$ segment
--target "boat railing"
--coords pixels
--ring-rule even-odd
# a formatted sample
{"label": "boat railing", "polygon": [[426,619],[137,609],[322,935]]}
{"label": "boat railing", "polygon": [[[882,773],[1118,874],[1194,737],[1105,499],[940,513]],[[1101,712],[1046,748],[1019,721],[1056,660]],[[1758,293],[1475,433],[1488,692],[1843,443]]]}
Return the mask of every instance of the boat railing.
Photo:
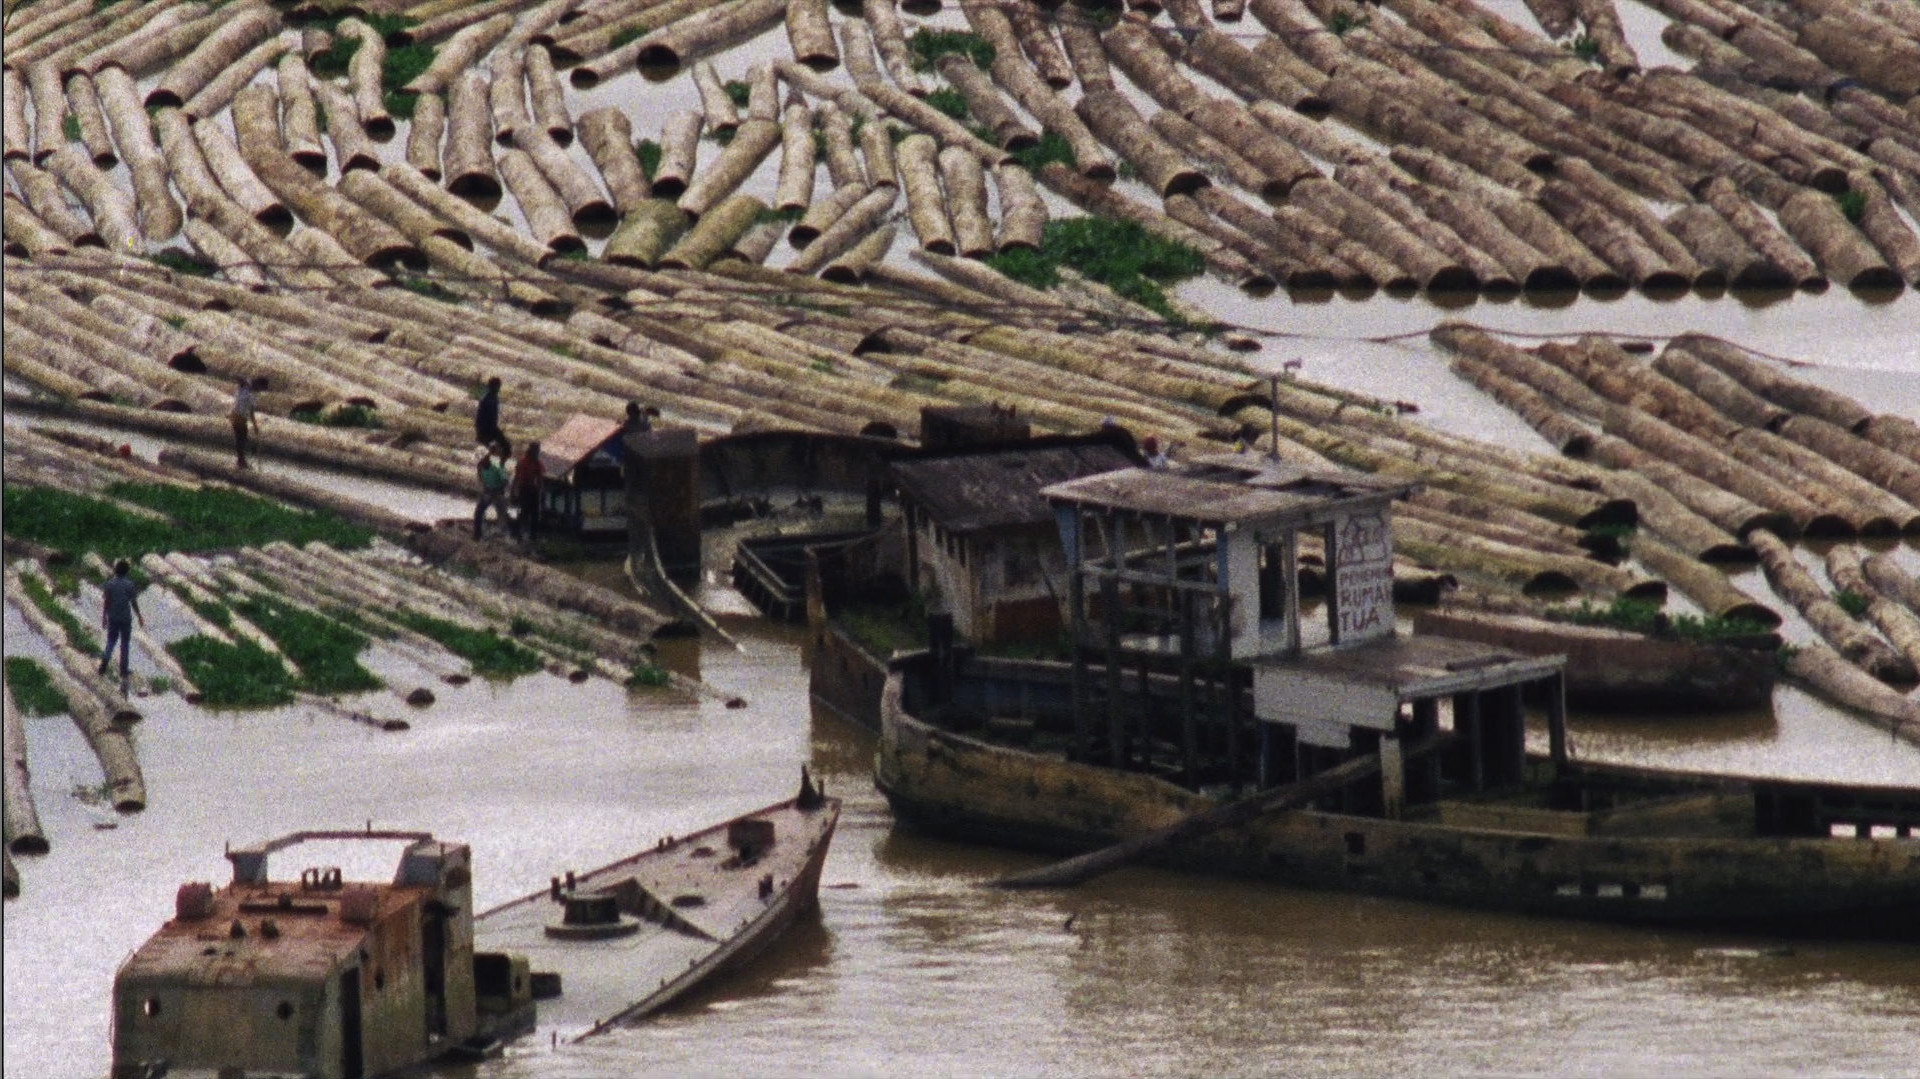
{"label": "boat railing", "polygon": [[1763,835],[1877,839],[1920,838],[1920,787],[1873,787],[1759,779],[1753,784],[1756,828]]}

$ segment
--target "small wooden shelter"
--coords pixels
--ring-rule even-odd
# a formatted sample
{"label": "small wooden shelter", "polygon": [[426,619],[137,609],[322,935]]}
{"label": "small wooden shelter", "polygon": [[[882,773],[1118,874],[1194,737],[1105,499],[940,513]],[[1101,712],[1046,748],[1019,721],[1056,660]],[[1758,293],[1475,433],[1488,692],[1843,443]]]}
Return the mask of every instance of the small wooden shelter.
{"label": "small wooden shelter", "polygon": [[[1521,686],[1548,683],[1553,754],[1565,758],[1562,658],[1525,656],[1459,640],[1395,635],[1390,504],[1419,485],[1352,472],[1315,472],[1244,454],[1210,456],[1169,471],[1131,469],[1054,484],[1040,493],[1053,507],[1067,565],[1068,609],[1074,647],[1075,754],[1123,767],[1170,767],[1195,784],[1204,771],[1237,787],[1251,780],[1259,789],[1314,774],[1360,751],[1378,751],[1384,763],[1381,801],[1388,816],[1432,778],[1433,761],[1413,770],[1401,765],[1401,747],[1433,737],[1447,712],[1458,738],[1461,768],[1479,789],[1516,782],[1525,752]],[[1304,619],[1297,568],[1302,539],[1316,538],[1326,558],[1327,584],[1323,621]],[[1180,745],[1163,747],[1157,731],[1178,730]],[[1169,708],[1177,722],[1159,723],[1153,712]]]}
{"label": "small wooden shelter", "polygon": [[1063,624],[1066,571],[1041,489],[1055,483],[1134,466],[1134,462],[1106,441],[1073,438],[895,462],[890,467],[906,519],[908,584],[916,593],[933,594],[951,615],[961,638],[974,643],[1036,639],[1056,632]]}
{"label": "small wooden shelter", "polygon": [[622,465],[626,450],[621,442],[622,422],[574,413],[553,434],[541,439],[541,459],[546,471],[547,485],[544,508],[547,518],[575,535],[588,536],[625,532],[628,519],[627,495]]}

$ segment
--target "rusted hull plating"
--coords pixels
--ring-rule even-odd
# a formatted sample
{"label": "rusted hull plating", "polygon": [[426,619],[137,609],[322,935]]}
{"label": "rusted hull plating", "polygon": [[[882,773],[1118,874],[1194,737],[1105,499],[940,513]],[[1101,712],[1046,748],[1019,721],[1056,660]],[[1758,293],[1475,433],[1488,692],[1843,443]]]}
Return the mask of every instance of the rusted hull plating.
{"label": "rusted hull plating", "polygon": [[[1920,838],[1760,838],[1714,835],[1585,835],[1523,830],[1512,821],[1485,821],[1483,828],[1448,822],[1444,806],[1434,819],[1393,820],[1309,810],[1285,811],[1162,852],[1157,864],[1278,881],[1302,887],[1348,891],[1513,912],[1665,926],[1920,941]],[[936,729],[901,710],[896,675],[884,699],[875,779],[897,816],[927,830],[971,841],[1060,853],[1079,853],[1154,829],[1214,803],[1162,780],[1000,746]],[[1535,818],[1558,818],[1564,832],[1578,815],[1535,813]],[[1707,804],[1701,818],[1727,810]],[[1703,804],[1729,797],[1707,791]]]}

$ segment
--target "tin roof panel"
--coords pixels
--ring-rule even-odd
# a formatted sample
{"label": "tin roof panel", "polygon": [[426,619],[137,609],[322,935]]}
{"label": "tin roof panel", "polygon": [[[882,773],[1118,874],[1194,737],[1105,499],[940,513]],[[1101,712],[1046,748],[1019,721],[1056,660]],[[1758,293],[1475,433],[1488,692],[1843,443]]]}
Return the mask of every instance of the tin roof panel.
{"label": "tin roof panel", "polygon": [[1104,442],[968,454],[894,462],[891,468],[900,488],[934,519],[954,533],[969,533],[989,528],[1046,523],[1053,517],[1041,489],[1063,481],[1116,470],[1140,472],[1124,454]]}

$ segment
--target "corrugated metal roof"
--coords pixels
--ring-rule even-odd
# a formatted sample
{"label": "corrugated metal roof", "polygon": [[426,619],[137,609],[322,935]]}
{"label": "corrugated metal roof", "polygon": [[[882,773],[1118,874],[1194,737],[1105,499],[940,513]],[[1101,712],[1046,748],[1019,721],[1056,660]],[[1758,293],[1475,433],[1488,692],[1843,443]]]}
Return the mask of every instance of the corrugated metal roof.
{"label": "corrugated metal roof", "polygon": [[609,441],[615,438],[621,431],[621,421],[574,413],[558,429],[541,441],[541,459],[550,476],[559,476],[571,471]]}
{"label": "corrugated metal roof", "polygon": [[1081,478],[1051,485],[1043,497],[1062,503],[1193,521],[1209,525],[1295,526],[1318,520],[1341,508],[1386,501],[1418,488],[1419,484],[1396,480],[1385,481],[1359,473],[1317,472],[1249,464],[1246,468],[1228,468],[1211,459],[1198,465],[1174,470],[1139,470]]}
{"label": "corrugated metal roof", "polygon": [[[341,900],[354,889],[375,893],[372,922],[377,924],[400,908],[421,903],[431,892],[430,888],[373,883],[349,883],[339,890],[313,891],[296,882],[239,883],[216,891],[204,917],[170,919],[124,963],[120,977],[132,981],[171,983],[178,986],[233,986],[261,982],[321,983],[368,939],[369,926],[349,923],[340,915]],[[231,928],[240,925],[239,937]]]}
{"label": "corrugated metal roof", "polygon": [[990,528],[1051,522],[1053,513],[1039,491],[1052,484],[1121,469],[1135,470],[1133,461],[1108,444],[1099,443],[972,454],[892,463],[891,472],[902,491],[944,527],[959,534]]}

